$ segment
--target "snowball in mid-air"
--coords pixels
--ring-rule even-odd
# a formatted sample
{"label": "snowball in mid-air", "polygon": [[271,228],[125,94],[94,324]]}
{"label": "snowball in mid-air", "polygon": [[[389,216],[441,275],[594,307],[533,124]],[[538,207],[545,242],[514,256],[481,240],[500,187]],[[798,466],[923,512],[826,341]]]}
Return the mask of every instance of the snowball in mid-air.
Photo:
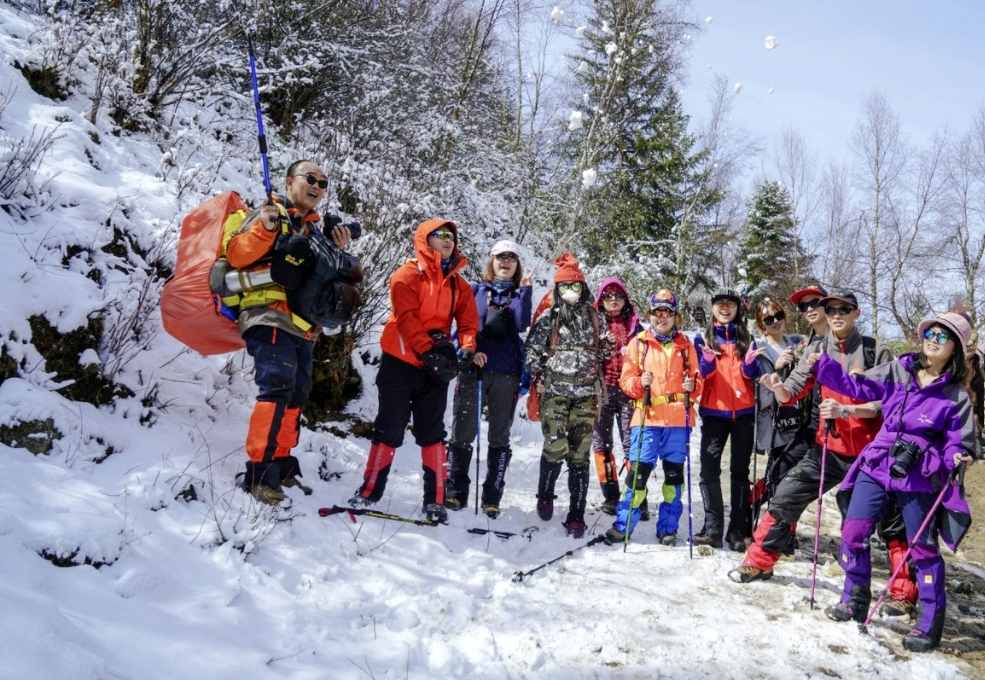
{"label": "snowball in mid-air", "polygon": [[771,86],[768,90],[768,94],[773,94],[774,92],[774,88],[772,87]]}
{"label": "snowball in mid-air", "polygon": [[737,94],[741,91],[742,87],[742,83],[736,83],[733,88],[735,93]]}
{"label": "snowball in mid-air", "polygon": [[713,22],[713,18],[712,16],[708,16],[704,20],[706,24],[710,24]]}
{"label": "snowball in mid-air", "polygon": [[765,39],[765,47],[767,50],[771,50],[775,48],[778,43],[777,39],[773,36],[767,36]]}
{"label": "snowball in mid-air", "polygon": [[565,17],[566,13],[558,7],[556,5],[551,12],[551,18],[555,23],[559,23],[563,22]]}
{"label": "snowball in mid-air", "polygon": [[582,172],[582,185],[587,188],[595,185],[597,178],[597,172],[594,168],[590,168]]}
{"label": "snowball in mid-air", "polygon": [[573,111],[569,118],[569,122],[568,127],[569,131],[575,131],[581,129],[583,126],[582,112],[578,111]]}

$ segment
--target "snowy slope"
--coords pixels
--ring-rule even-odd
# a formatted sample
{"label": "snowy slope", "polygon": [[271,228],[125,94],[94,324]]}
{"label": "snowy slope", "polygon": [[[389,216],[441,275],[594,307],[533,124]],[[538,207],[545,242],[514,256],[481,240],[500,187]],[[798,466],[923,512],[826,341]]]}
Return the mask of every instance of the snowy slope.
{"label": "snowy slope", "polygon": [[[112,239],[113,225],[126,228],[145,249],[172,247],[180,215],[203,196],[164,171],[167,149],[142,135],[117,137],[85,120],[83,98],[56,104],[33,93],[11,62],[30,55],[33,26],[0,3],[0,83],[12,83],[12,98],[0,121],[7,145],[39,127],[57,128],[58,137],[38,173],[49,183],[54,208],[21,222],[0,211],[1,332],[24,375],[0,384],[0,426],[50,418],[60,434],[48,455],[34,456],[21,446],[0,446],[0,678],[539,678],[970,678],[964,664],[941,654],[911,656],[899,646],[899,631],[878,620],[867,637],[808,608],[810,561],[781,563],[772,582],[740,586],[725,578],[737,556],[721,551],[688,559],[688,548],[656,546],[653,524],[642,524],[629,548],[593,546],[515,583],[510,577],[561,555],[609,526],[605,518],[590,512],[590,535],[578,542],[565,536],[558,517],[549,524],[536,519],[534,494],[541,436],[538,427],[518,417],[502,518],[492,522],[468,510],[451,515],[448,526],[422,527],[367,518],[353,523],[343,516],[319,517],[318,508],[344,503],[358,485],[369,442],[306,429],[297,454],[315,494],[305,498],[291,489],[292,507],[277,510],[261,506],[235,487],[234,476],[244,465],[243,439],[254,393],[246,354],[206,359],[190,353],[161,331],[159,315],[138,293],[160,285],[147,277],[140,254],[128,253],[129,270],[100,249]],[[146,346],[93,347],[101,364],[135,393],[100,408],[65,399],[32,344],[27,318],[40,313],[64,332],[83,324],[88,313],[104,309],[118,321],[149,313]],[[382,510],[418,517],[421,489],[419,451],[409,443],[399,450]],[[257,189],[253,170],[230,160],[221,167],[216,188]],[[821,608],[836,600],[841,579],[822,566],[818,587]],[[376,407],[371,368],[364,368],[367,389],[352,411],[371,418]],[[520,533],[509,540],[466,532],[472,526]],[[63,259],[67,247],[81,244],[92,249],[91,257]],[[93,563],[59,568],[41,554],[70,563]],[[95,267],[102,273],[102,286],[85,276]],[[196,500],[180,497],[192,486]],[[562,476],[559,505],[567,498]],[[324,462],[327,482],[315,472]]]}

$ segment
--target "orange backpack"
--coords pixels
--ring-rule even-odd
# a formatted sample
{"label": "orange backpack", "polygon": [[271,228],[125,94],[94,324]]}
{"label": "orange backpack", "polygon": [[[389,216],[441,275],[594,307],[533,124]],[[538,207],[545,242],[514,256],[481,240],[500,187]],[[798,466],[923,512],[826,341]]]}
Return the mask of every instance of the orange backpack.
{"label": "orange backpack", "polygon": [[230,191],[211,198],[194,209],[183,221],[178,245],[177,262],[174,274],[165,283],[161,298],[161,311],[164,328],[169,334],[189,347],[205,355],[221,354],[245,347],[234,315],[210,289],[209,276],[214,264],[221,255],[225,222],[231,213],[248,211],[248,207],[237,193]]}

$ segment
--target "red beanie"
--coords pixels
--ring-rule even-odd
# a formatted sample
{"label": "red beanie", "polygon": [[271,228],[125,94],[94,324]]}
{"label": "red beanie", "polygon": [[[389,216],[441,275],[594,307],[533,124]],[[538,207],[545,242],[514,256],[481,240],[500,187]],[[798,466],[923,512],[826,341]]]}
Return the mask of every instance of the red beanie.
{"label": "red beanie", "polygon": [[573,255],[566,251],[554,261],[557,268],[554,278],[554,283],[565,283],[578,281],[584,283],[586,279],[580,268],[579,264]]}

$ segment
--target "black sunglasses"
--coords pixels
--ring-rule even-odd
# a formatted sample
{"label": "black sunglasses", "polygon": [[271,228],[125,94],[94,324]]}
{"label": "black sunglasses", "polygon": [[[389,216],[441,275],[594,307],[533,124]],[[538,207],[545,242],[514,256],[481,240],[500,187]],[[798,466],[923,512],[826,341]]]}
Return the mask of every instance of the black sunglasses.
{"label": "black sunglasses", "polygon": [[511,262],[516,262],[519,260],[519,256],[517,254],[509,252],[503,252],[494,256],[496,260]]}
{"label": "black sunglasses", "polygon": [[601,297],[604,299],[625,299],[625,295],[619,292],[615,291],[609,291],[602,293]]}
{"label": "black sunglasses", "polygon": [[777,322],[785,320],[785,312],[781,310],[770,316],[765,316],[762,320],[764,325],[772,325]]}
{"label": "black sunglasses", "polygon": [[308,184],[311,185],[317,185],[321,189],[325,190],[328,186],[328,179],[323,179],[319,180],[315,175],[311,174],[296,174],[295,177],[305,177]]}
{"label": "black sunglasses", "polygon": [[798,303],[798,308],[801,313],[805,313],[811,309],[818,309],[821,298],[816,298],[809,301],[803,302]]}
{"label": "black sunglasses", "polygon": [[831,316],[837,315],[846,316],[856,310],[853,306],[848,305],[838,306],[830,305],[825,307],[825,311],[826,315]]}

